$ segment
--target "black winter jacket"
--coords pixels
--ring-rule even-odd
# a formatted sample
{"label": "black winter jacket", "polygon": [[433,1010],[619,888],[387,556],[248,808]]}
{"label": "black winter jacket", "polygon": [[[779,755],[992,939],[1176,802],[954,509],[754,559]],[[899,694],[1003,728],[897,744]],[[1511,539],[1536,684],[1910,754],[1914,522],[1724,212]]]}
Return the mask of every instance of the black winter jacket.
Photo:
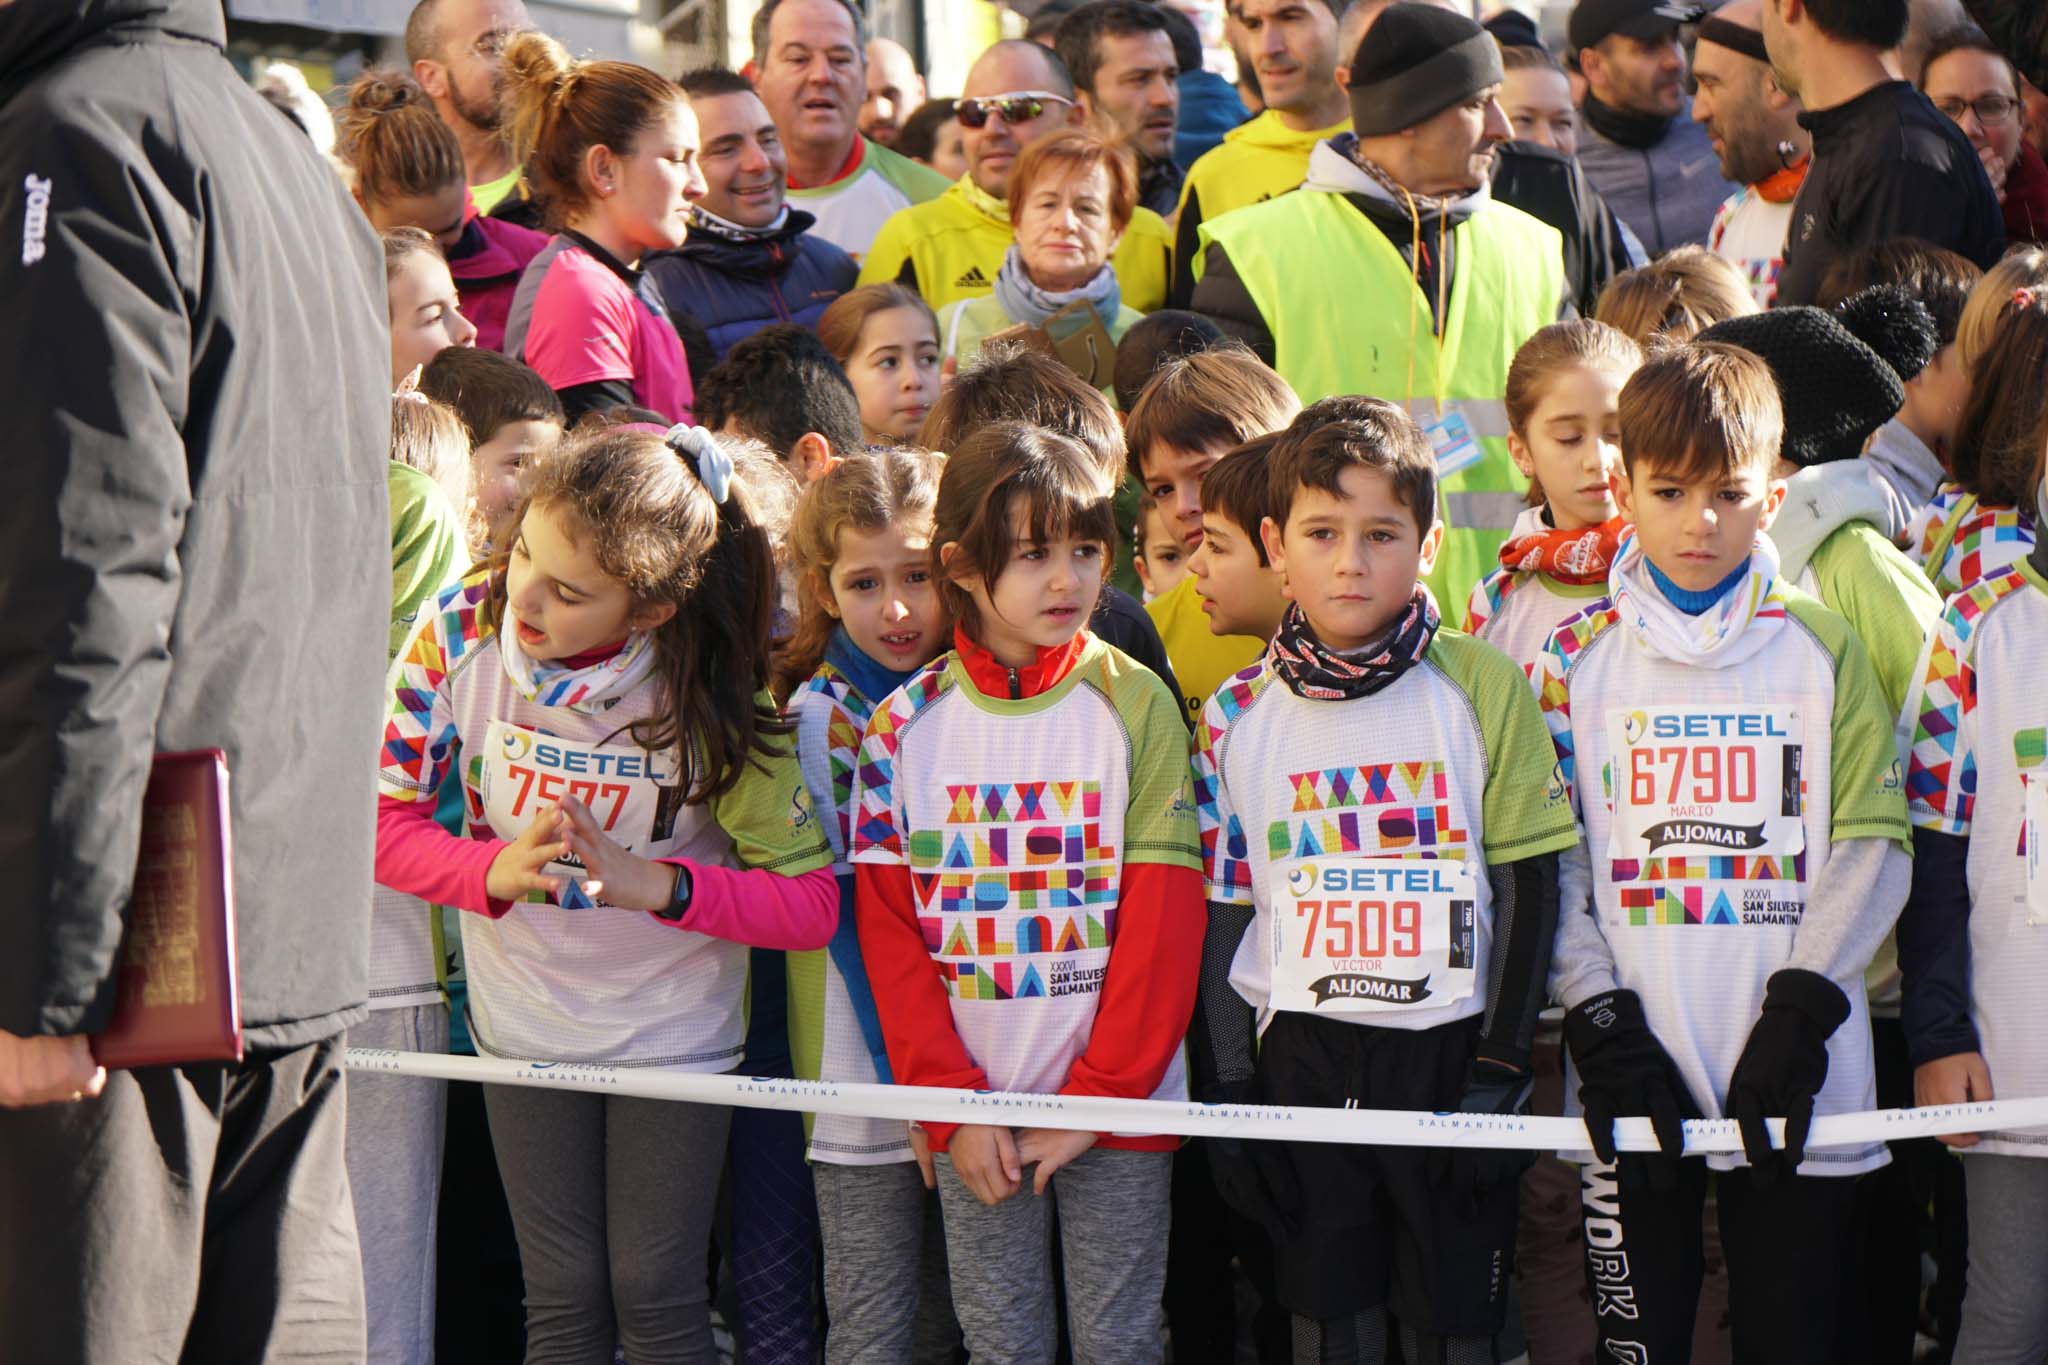
{"label": "black winter jacket", "polygon": [[0,7],[0,407],[9,422],[6,496],[0,498],[0,856],[9,889],[0,901],[0,1027],[20,1035],[92,1032],[106,1024],[152,752],[222,747],[229,755],[242,1014],[251,1048],[274,1051],[329,1037],[360,1016],[365,1001],[375,776],[389,607],[389,328],[379,245],[325,160],[228,65],[218,0],[43,0]]}

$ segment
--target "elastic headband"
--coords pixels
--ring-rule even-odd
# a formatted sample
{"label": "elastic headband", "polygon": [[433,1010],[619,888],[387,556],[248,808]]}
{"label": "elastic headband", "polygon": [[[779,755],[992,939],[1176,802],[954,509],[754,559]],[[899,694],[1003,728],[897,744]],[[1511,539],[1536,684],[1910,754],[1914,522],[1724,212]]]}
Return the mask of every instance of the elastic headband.
{"label": "elastic headband", "polygon": [[1770,58],[1761,32],[1726,19],[1716,14],[1709,14],[1698,24],[1697,37],[1700,42],[1710,42],[1730,49],[1758,61],[1769,64]]}
{"label": "elastic headband", "polygon": [[726,502],[735,467],[733,459],[718,443],[713,435],[704,428],[684,423],[669,428],[664,435],[664,441],[671,449],[688,460],[697,476],[715,502],[722,505]]}

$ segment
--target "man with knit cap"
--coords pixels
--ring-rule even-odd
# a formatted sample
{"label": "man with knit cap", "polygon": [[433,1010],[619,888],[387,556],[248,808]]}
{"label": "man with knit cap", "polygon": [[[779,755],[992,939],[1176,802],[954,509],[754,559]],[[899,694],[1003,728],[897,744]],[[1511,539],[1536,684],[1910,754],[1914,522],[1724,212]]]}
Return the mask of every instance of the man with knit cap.
{"label": "man with knit cap", "polygon": [[1707,131],[1725,179],[1743,186],[1716,210],[1707,247],[1743,272],[1760,307],[1769,308],[1774,301],[1795,197],[1811,162],[1811,138],[1798,122],[1799,102],[1779,87],[1773,75],[1761,31],[1762,0],[1734,0],[1701,21],[1693,59],[1695,83],[1691,117]]}
{"label": "man with knit cap", "polygon": [[1682,244],[1704,242],[1720,202],[1737,187],[1720,179],[1715,153],[1705,130],[1687,114],[1687,55],[1679,40],[1679,26],[1697,13],[1693,6],[1666,0],[1579,0],[1568,23],[1568,44],[1587,83],[1577,155],[1588,177],[1653,258]]}
{"label": "man with knit cap", "polygon": [[1204,223],[1193,305],[1269,359],[1306,404],[1334,394],[1369,394],[1402,403],[1426,430],[1437,454],[1447,537],[1429,581],[1443,612],[1455,613],[1490,566],[1524,502],[1525,488],[1506,449],[1505,378],[1521,343],[1568,307],[1561,237],[1555,228],[1491,198],[1488,179],[1493,149],[1512,134],[1497,97],[1503,71],[1493,38],[1466,16],[1428,5],[1402,2],[1386,9],[1367,33],[1350,68],[1350,95],[1355,131],[1317,144],[1302,190]]}

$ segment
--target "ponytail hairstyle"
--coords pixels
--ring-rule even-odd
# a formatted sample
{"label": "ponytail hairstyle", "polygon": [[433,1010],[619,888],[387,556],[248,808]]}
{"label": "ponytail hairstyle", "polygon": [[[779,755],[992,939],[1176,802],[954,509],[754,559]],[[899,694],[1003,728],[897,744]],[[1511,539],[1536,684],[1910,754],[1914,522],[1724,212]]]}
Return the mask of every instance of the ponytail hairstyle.
{"label": "ponytail hairstyle", "polygon": [[[1510,431],[1526,443],[1528,436],[1528,425],[1554,377],[1562,371],[1580,367],[1616,371],[1625,376],[1634,372],[1643,362],[1643,350],[1629,335],[1606,323],[1590,319],[1577,319],[1548,325],[1533,333],[1514,355],[1505,383],[1504,402]],[[1536,476],[1531,475],[1528,503],[1540,507],[1547,499]]]}
{"label": "ponytail hairstyle", "polygon": [[1981,279],[1971,288],[1956,327],[1955,340],[1958,358],[1973,376],[1988,353],[1992,351],[2019,289],[2048,298],[2048,248],[2037,246],[2016,246],[1983,274]]}
{"label": "ponytail hairstyle", "polygon": [[[1078,440],[1049,429],[1003,419],[979,426],[949,453],[940,480],[934,512],[931,563],[943,604],[971,638],[982,640],[982,624],[972,595],[955,580],[959,574],[978,575],[990,594],[1011,560],[1017,537],[1012,512],[1022,506],[1025,536],[1040,543],[1062,536],[1098,541],[1112,554],[1117,543],[1112,497],[1116,489],[1108,466]],[[947,543],[957,545],[951,565],[942,552]]]}
{"label": "ponytail hairstyle", "polygon": [[504,128],[512,154],[554,224],[568,221],[593,202],[582,171],[585,154],[592,146],[604,146],[622,154],[629,152],[639,135],[675,103],[688,103],[682,89],[645,67],[629,62],[574,60],[558,42],[542,33],[526,30],[508,39],[502,57]]}
{"label": "ponytail hairstyle", "polygon": [[362,204],[435,194],[467,182],[461,147],[453,131],[441,120],[429,96],[411,76],[394,69],[368,69],[347,87],[347,101],[336,117],[336,152],[353,170],[355,195]]}
{"label": "ponytail hairstyle", "polygon": [[839,620],[825,605],[833,600],[829,573],[839,557],[839,533],[843,528],[871,534],[892,526],[931,532],[943,456],[914,447],[885,447],[844,459],[806,489],[797,505],[790,541],[796,568],[797,626],[776,659],[776,691],[785,701],[816,672]]}
{"label": "ponytail hairstyle", "polygon": [[[637,604],[675,604],[676,613],[655,631],[656,677],[664,695],[657,715],[631,726],[632,740],[649,750],[675,750],[684,801],[701,803],[729,791],[753,756],[778,753],[770,739],[790,729],[762,698],[768,679],[770,626],[776,601],[776,576],[770,539],[756,519],[745,483],[710,470],[710,484],[697,468],[703,457],[671,447],[661,435],[643,428],[613,427],[574,432],[531,466],[519,520],[538,507],[562,518],[606,574],[625,584]],[[506,592],[503,554],[494,561],[486,621],[494,629],[503,621]],[[712,484],[725,483],[725,501],[714,501]]]}
{"label": "ponytail hairstyle", "polygon": [[2025,286],[2013,291],[1988,328],[1990,340],[1971,368],[1971,386],[1960,415],[1952,448],[1951,471],[1956,482],[1986,504],[2018,507],[2032,515],[2037,487],[2042,478],[2044,441],[2048,435],[2048,289],[2037,295]]}

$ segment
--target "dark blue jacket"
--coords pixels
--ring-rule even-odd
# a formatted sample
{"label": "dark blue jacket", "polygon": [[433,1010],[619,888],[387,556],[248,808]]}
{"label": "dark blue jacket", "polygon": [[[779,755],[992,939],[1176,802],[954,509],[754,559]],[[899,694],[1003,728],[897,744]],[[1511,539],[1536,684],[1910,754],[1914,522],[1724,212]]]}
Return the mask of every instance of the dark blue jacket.
{"label": "dark blue jacket", "polygon": [[695,318],[708,333],[717,360],[722,360],[733,345],[766,326],[787,322],[814,328],[819,316],[831,302],[852,288],[859,270],[853,259],[837,246],[808,232],[816,218],[792,207],[782,230],[771,236],[738,242],[696,225],[681,248],[649,257],[643,265],[673,316]]}

